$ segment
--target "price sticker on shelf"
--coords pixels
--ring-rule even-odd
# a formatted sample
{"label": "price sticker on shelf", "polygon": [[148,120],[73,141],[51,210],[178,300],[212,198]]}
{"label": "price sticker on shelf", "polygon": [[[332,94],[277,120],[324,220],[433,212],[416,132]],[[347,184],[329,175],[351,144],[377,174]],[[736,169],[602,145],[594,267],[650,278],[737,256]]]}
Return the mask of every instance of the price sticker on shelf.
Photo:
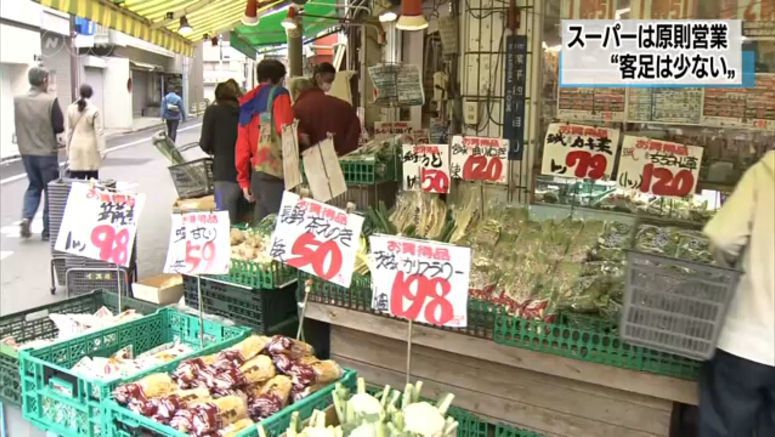
{"label": "price sticker on shelf", "polygon": [[619,147],[619,130],[598,127],[570,124],[554,123],[549,125],[545,139],[542,163],[542,174],[569,178],[599,180],[612,180],[614,163]]}
{"label": "price sticker on shelf", "polygon": [[166,273],[195,274],[225,274],[229,272],[231,254],[230,237],[230,222],[227,210],[215,212],[194,212],[182,214],[172,214],[172,218],[168,250],[164,271]]}
{"label": "price sticker on shelf", "polygon": [[268,248],[270,257],[293,267],[344,287],[350,286],[356,258],[360,245],[360,236],[364,220],[362,216],[347,213],[343,210],[308,198],[301,198],[297,194],[286,191],[283,196],[280,212],[277,219],[277,223]]}
{"label": "price sticker on shelf", "polygon": [[505,139],[461,136],[454,136],[452,140],[451,153],[451,173],[453,178],[469,181],[480,181],[501,184],[507,184],[509,141]]}
{"label": "price sticker on shelf", "polygon": [[434,144],[418,145],[404,144],[402,148],[403,178],[403,190],[420,190],[430,193],[449,193],[450,183],[449,146],[445,144]]}
{"label": "price sticker on shelf", "polygon": [[373,299],[372,306],[374,310],[410,320],[439,326],[460,327],[467,327],[467,305],[469,285],[471,254],[470,249],[426,240],[419,240],[383,235],[370,236],[370,266],[372,277]]}
{"label": "price sticker on shelf", "polygon": [[96,188],[85,182],[72,184],[68,197],[62,224],[55,243],[56,250],[129,268],[136,233],[137,223],[145,202],[145,194],[124,193]]}
{"label": "price sticker on shelf", "polygon": [[661,196],[684,197],[694,193],[696,189],[703,152],[703,148],[699,147],[635,136],[625,136],[623,140],[622,149],[619,165],[617,183],[619,187],[637,190],[641,192]]}

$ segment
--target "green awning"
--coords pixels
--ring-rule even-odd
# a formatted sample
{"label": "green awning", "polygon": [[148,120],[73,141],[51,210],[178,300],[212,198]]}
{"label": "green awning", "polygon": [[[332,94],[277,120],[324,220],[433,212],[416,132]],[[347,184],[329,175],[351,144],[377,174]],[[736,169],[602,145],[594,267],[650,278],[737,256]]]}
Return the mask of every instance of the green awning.
{"label": "green awning", "polygon": [[[258,26],[238,25],[231,35],[237,35],[239,47],[243,42],[255,48],[287,44],[286,32],[280,23],[287,17],[287,7],[261,16]],[[304,12],[300,15],[304,33],[304,38],[310,38],[338,24],[339,12],[335,6],[336,0],[312,0],[303,6]],[[234,47],[241,51],[240,48]]]}

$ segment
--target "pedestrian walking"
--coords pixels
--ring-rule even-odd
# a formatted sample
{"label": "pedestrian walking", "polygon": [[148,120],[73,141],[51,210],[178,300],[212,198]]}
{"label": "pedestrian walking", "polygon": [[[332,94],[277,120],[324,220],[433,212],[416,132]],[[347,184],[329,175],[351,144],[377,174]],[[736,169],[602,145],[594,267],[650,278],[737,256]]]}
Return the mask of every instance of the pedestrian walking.
{"label": "pedestrian walking", "polygon": [[740,265],[743,272],[727,313],[714,357],[705,365],[700,381],[700,437],[751,437],[756,429],[756,437],[775,436],[775,267],[775,164],[775,151],[770,151],[746,172],[732,194],[703,230],[712,242],[718,262],[727,266]]}
{"label": "pedestrian walking", "polygon": [[231,79],[217,85],[215,91],[215,103],[209,106],[206,110],[203,117],[201,134],[199,142],[200,146],[205,153],[213,156],[213,171],[216,207],[219,211],[228,210],[231,223],[238,223],[238,208],[242,192],[237,182],[237,174],[235,162],[235,150],[237,138],[237,130],[239,118],[239,99],[241,95],[241,91],[236,81]]}
{"label": "pedestrian walking", "polygon": [[69,177],[77,179],[99,179],[99,170],[105,157],[106,151],[102,117],[96,105],[89,101],[93,94],[92,86],[83,83],[79,90],[80,99],[69,106],[67,110],[66,123],[67,138],[66,143]]}
{"label": "pedestrian walking", "polygon": [[236,153],[236,166],[238,182],[245,198],[251,203],[255,202],[253,221],[257,222],[270,214],[279,212],[284,188],[281,138],[282,127],[293,122],[293,115],[289,93],[283,86],[286,69],[281,62],[271,59],[261,60],[257,67],[257,77],[260,84],[241,98]]}
{"label": "pedestrian walking", "polygon": [[186,115],[182,98],[173,89],[163,98],[161,104],[162,114],[162,118],[165,122],[167,127],[167,134],[172,141],[176,141],[177,130],[180,122],[186,120]]}
{"label": "pedestrian walking", "polygon": [[59,177],[58,154],[58,144],[57,135],[64,132],[64,124],[63,115],[56,96],[48,94],[49,78],[49,71],[40,67],[32,67],[28,73],[28,81],[31,87],[27,94],[14,97],[15,131],[18,145],[24,167],[28,177],[29,184],[24,196],[22,217],[20,234],[24,238],[31,238],[30,225],[40,205],[42,191],[45,195],[43,211],[43,225],[42,240],[47,241],[49,236],[48,198],[47,191],[49,182]]}

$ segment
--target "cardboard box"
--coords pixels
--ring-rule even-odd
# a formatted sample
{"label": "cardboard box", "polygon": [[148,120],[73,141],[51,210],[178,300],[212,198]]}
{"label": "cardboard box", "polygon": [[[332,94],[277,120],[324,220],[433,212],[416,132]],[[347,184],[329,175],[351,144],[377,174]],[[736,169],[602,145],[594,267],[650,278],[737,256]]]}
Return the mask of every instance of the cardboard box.
{"label": "cardboard box", "polygon": [[180,301],[184,292],[183,287],[182,276],[178,274],[164,274],[147,278],[132,284],[134,298],[162,305],[174,304]]}

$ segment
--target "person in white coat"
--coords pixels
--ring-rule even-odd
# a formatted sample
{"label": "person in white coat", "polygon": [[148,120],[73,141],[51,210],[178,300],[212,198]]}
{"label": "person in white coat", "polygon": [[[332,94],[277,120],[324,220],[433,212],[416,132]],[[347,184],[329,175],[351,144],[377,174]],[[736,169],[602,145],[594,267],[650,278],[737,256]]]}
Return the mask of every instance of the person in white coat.
{"label": "person in white coat", "polygon": [[710,239],[718,260],[722,265],[731,266],[740,265],[742,274],[721,330],[717,350],[713,358],[705,365],[700,381],[700,437],[751,437],[756,429],[756,436],[775,436],[775,151],[770,150],[745,173],[733,193],[703,230]]}
{"label": "person in white coat", "polygon": [[93,91],[90,85],[84,84],[79,88],[80,99],[73,103],[68,107],[66,119],[66,145],[68,160],[69,177],[79,179],[99,179],[99,170],[106,153],[102,116],[96,106],[88,100],[93,96]]}

